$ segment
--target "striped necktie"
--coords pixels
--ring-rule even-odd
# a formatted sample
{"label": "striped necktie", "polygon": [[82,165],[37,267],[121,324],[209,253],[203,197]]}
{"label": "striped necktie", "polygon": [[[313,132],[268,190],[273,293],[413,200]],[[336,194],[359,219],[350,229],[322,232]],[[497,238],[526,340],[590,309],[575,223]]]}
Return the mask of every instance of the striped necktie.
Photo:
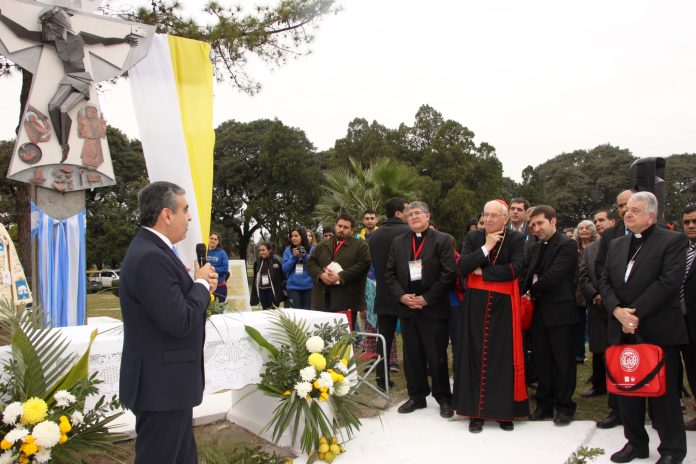
{"label": "striped necktie", "polygon": [[694,259],[696,255],[696,243],[690,243],[687,251],[686,268],[685,274],[681,288],[680,295],[681,301],[684,302],[685,290],[686,277],[687,277],[692,266],[694,262]]}

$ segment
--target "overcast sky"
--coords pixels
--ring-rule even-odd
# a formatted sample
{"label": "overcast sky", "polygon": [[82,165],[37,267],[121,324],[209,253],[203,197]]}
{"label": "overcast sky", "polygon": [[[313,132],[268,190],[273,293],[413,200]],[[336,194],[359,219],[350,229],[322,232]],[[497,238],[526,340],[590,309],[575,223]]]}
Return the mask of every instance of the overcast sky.
{"label": "overcast sky", "polygon": [[[258,95],[249,98],[227,84],[216,85],[214,124],[230,119],[242,121],[276,117],[286,124],[302,129],[318,149],[327,149],[346,133],[348,122],[359,116],[395,129],[402,122],[410,125],[419,106],[426,103],[475,132],[477,142],[485,141],[495,146],[506,175],[519,180],[521,170],[528,164],[536,165],[560,153],[607,143],[630,149],[635,156],[665,156],[675,153],[696,153],[696,35],[692,21],[696,18],[696,4],[693,0],[656,2],[620,0],[552,1],[342,0],[342,12],[322,20],[311,53],[273,71],[255,64],[251,69],[264,88]],[[107,122],[133,137],[139,137],[126,83],[107,87],[100,98]],[[17,77],[0,80],[0,138],[11,138],[16,125],[20,84]],[[194,11],[192,0],[181,0]]]}

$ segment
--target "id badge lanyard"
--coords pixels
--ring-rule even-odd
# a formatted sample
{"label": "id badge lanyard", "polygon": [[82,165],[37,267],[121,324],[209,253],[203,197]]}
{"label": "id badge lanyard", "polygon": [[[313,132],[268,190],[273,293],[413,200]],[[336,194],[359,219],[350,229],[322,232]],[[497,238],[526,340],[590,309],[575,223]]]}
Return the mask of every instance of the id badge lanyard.
{"label": "id badge lanyard", "polygon": [[426,238],[424,237],[418,249],[416,249],[415,236],[412,237],[413,260],[409,262],[409,273],[411,281],[418,281],[422,279],[422,260],[419,258],[423,248]]}

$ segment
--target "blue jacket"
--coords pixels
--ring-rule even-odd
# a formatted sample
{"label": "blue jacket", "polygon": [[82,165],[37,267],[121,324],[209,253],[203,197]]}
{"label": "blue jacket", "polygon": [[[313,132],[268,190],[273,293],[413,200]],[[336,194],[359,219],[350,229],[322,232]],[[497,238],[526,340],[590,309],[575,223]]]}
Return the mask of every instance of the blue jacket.
{"label": "blue jacket", "polygon": [[207,262],[211,264],[215,269],[215,270],[218,275],[218,282],[222,282],[226,280],[228,276],[229,272],[228,263],[228,256],[225,251],[221,248],[216,248],[214,249],[209,249],[207,256]]}
{"label": "blue jacket", "polygon": [[[285,250],[283,256],[282,270],[287,280],[286,285],[286,290],[310,290],[313,285],[312,279],[307,270],[307,262],[309,257],[315,248],[311,247],[309,253],[302,257],[297,257],[293,255],[291,247],[288,246]],[[303,270],[302,274],[298,274],[294,271],[297,263],[303,263]]]}

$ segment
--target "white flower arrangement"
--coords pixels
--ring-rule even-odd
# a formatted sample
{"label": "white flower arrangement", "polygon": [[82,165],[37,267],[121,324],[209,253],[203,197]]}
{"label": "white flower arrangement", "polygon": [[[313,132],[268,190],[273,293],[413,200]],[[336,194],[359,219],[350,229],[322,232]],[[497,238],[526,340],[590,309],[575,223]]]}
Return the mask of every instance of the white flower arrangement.
{"label": "white flower arrangement", "polygon": [[295,390],[298,397],[303,398],[307,397],[311,392],[313,387],[311,383],[307,382],[300,382],[295,385]]}
{"label": "white flower arrangement", "polygon": [[324,350],[325,346],[324,340],[319,336],[314,335],[308,338],[306,342],[306,346],[307,350],[311,353],[320,353]]}
{"label": "white flower arrangement", "polygon": [[84,421],[84,415],[78,411],[74,411],[70,417],[70,422],[73,426],[77,426],[81,425]]}
{"label": "white flower arrangement", "polygon": [[11,450],[8,450],[0,454],[0,464],[8,464],[15,463],[16,461],[16,457],[15,453]]}
{"label": "white flower arrangement", "polygon": [[29,435],[29,431],[23,427],[19,427],[12,430],[6,434],[4,439],[8,442],[14,444],[15,442],[23,440],[27,436]]}
{"label": "white flower arrangement", "polygon": [[316,369],[312,366],[308,366],[300,370],[300,376],[303,382],[312,382],[316,377]]}
{"label": "white flower arrangement", "polygon": [[65,390],[60,390],[55,393],[54,398],[56,402],[56,406],[61,407],[67,407],[76,402],[75,396]]}
{"label": "white flower arrangement", "polygon": [[309,328],[305,321],[298,321],[277,310],[274,330],[271,339],[274,343],[267,340],[253,327],[245,326],[245,330],[258,345],[268,351],[269,357],[264,365],[265,370],[258,388],[268,395],[280,399],[280,404],[275,410],[271,420],[263,430],[273,430],[272,439],[277,442],[286,431],[290,432],[294,444],[301,426],[302,431],[299,437],[302,450],[312,456],[308,462],[315,462],[317,457],[321,459],[332,457],[339,453],[327,452],[330,446],[321,446],[320,439],[325,440],[340,431],[350,437],[361,425],[355,411],[357,405],[348,378],[357,371],[356,360],[351,351],[355,338],[345,323],[326,323]]}
{"label": "white flower arrangement", "polygon": [[49,421],[44,421],[33,427],[32,435],[35,439],[35,443],[42,448],[52,448],[59,443],[61,436],[61,431],[59,427],[55,422]]}
{"label": "white flower arrangement", "polygon": [[35,454],[35,461],[38,463],[45,463],[50,461],[51,457],[51,450],[49,449],[43,449],[41,450]]}
{"label": "white flower arrangement", "polygon": [[20,402],[13,402],[5,407],[5,409],[3,412],[3,422],[8,425],[15,425],[18,418],[22,415],[23,409],[22,411],[22,406]]}

